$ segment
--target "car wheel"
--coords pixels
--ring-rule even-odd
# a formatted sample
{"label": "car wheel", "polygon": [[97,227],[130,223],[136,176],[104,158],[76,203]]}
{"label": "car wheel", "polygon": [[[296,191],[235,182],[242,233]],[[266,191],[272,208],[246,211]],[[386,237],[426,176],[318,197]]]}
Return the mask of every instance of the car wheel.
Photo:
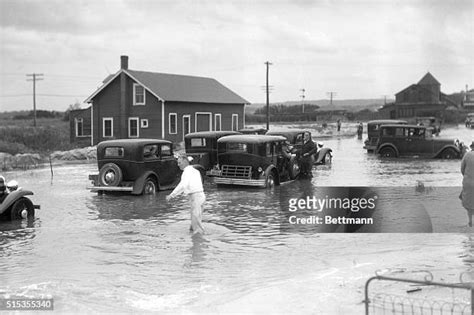
{"label": "car wheel", "polygon": [[396,153],[394,149],[390,147],[385,147],[380,150],[379,153],[381,157],[391,158],[392,157],[396,157]]}
{"label": "car wheel", "polygon": [[35,213],[34,207],[32,203],[28,198],[23,197],[19,199],[12,205],[11,210],[11,220],[19,220],[23,219],[32,218],[34,217]]}
{"label": "car wheel", "polygon": [[332,162],[332,157],[331,153],[326,153],[324,158],[323,160],[323,164],[331,164]]}
{"label": "car wheel", "polygon": [[458,158],[458,153],[453,150],[452,148],[447,148],[449,149],[446,149],[442,152],[440,157],[443,159],[453,159]]}
{"label": "car wheel", "polygon": [[271,173],[267,175],[265,183],[265,188],[272,188],[275,184],[274,176],[273,173]]}
{"label": "car wheel", "polygon": [[297,163],[296,159],[291,159],[289,163],[288,168],[289,176],[291,180],[296,179],[299,174],[300,170],[298,162]]}
{"label": "car wheel", "polygon": [[120,168],[117,164],[113,163],[107,163],[100,169],[99,174],[99,184],[102,186],[118,186],[122,180],[123,174],[122,176],[122,172]]}
{"label": "car wheel", "polygon": [[156,182],[153,178],[149,177],[150,178],[147,178],[144,184],[143,193],[145,195],[149,195],[154,194],[156,193],[158,189],[156,188],[158,187]]}

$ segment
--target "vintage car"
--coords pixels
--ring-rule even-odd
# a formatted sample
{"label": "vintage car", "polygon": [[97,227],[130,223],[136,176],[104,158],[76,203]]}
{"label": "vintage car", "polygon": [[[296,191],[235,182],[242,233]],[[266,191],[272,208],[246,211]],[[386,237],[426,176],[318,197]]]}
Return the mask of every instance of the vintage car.
{"label": "vintage car", "polygon": [[262,128],[243,128],[245,129],[240,129],[238,132],[242,134],[261,135],[262,135],[266,134],[267,130],[268,129]]}
{"label": "vintage car", "polygon": [[223,137],[218,140],[218,163],[217,168],[213,171],[215,176],[214,180],[216,184],[239,185],[267,187],[278,185],[282,182],[294,179],[299,175],[299,168],[295,155],[289,154],[284,150],[286,138],[279,136],[257,135],[233,135]]}
{"label": "vintage car", "polygon": [[459,144],[459,141],[455,140],[436,138],[429,135],[429,127],[413,125],[381,125],[379,132],[379,142],[376,149],[376,153],[383,157],[390,157],[411,156],[432,158],[453,159],[461,158],[465,152],[465,148],[463,144]]}
{"label": "vintage car", "polygon": [[18,183],[14,180],[11,181],[6,184],[6,194],[0,198],[0,220],[4,219],[9,220],[34,219],[35,213],[35,209],[40,209],[40,205],[36,205],[27,197],[34,194],[29,190],[25,190],[18,186]]}
{"label": "vintage car", "polygon": [[[276,135],[285,137],[290,144],[292,152],[297,154],[297,156],[303,145],[303,137],[305,132],[310,133],[311,138],[311,132],[306,130],[298,129],[289,129],[287,130],[281,130],[279,131],[275,130],[266,132],[266,135]],[[328,164],[332,162],[332,149],[323,146],[322,142],[316,142],[318,148],[317,151],[314,155],[314,164]]]}
{"label": "vintage car", "polygon": [[427,127],[428,130],[431,130],[431,133],[437,135],[440,133],[441,129],[441,121],[439,118],[432,116],[429,116],[425,117],[415,117],[415,124],[418,125]]}
{"label": "vintage car", "polygon": [[465,124],[466,127],[469,128],[474,129],[474,113],[468,113],[466,117]]}
{"label": "vintage car", "polygon": [[173,153],[173,147],[171,141],[152,139],[123,139],[103,141],[97,145],[97,160],[99,173],[90,175],[88,179],[92,180],[93,186],[89,189],[94,192],[128,192],[136,195],[143,194],[152,194],[159,190],[163,190],[170,189],[176,186],[179,181],[181,172],[178,166],[177,161]]}
{"label": "vintage car", "polygon": [[395,120],[388,119],[384,120],[374,120],[367,122],[367,133],[368,137],[364,142],[364,147],[362,147],[368,151],[366,152],[374,152],[377,146],[380,126],[386,124],[407,124],[407,121],[403,120]]}
{"label": "vintage car", "polygon": [[210,175],[209,170],[211,170],[213,166],[217,164],[217,140],[223,136],[232,135],[236,135],[240,132],[230,131],[203,131],[201,132],[197,132],[186,134],[184,138],[185,147],[185,151],[187,155],[192,157],[193,159],[192,163],[195,165],[200,165],[205,170],[207,175]]}

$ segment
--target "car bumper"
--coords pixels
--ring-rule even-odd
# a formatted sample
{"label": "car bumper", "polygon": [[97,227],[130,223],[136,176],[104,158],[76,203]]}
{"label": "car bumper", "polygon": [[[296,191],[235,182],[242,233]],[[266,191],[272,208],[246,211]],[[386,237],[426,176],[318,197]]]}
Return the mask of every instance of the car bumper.
{"label": "car bumper", "polygon": [[214,177],[214,181],[216,184],[235,185],[250,186],[261,187],[265,187],[266,183],[266,179],[244,179],[236,178],[218,177]]}
{"label": "car bumper", "polygon": [[86,188],[88,189],[92,192],[131,192],[133,191],[133,187],[120,187],[112,186],[114,187],[102,186],[94,186]]}

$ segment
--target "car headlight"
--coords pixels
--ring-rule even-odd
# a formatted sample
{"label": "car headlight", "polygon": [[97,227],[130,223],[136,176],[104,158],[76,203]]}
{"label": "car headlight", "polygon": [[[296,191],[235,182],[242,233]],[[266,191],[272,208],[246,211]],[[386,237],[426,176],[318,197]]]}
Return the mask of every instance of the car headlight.
{"label": "car headlight", "polygon": [[259,173],[263,172],[263,171],[262,167],[258,167],[258,169],[257,169]]}

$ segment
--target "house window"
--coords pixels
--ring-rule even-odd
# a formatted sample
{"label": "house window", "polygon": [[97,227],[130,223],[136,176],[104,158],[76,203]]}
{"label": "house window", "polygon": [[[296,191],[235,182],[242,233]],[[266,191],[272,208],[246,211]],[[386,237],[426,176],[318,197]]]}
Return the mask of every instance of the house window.
{"label": "house window", "polygon": [[84,135],[83,130],[83,118],[75,118],[76,133],[76,137],[80,137]]}
{"label": "house window", "polygon": [[133,101],[133,105],[145,105],[145,90],[143,86],[139,84],[133,84],[133,93],[134,97]]}
{"label": "house window", "polygon": [[128,121],[129,131],[129,135],[128,133],[129,138],[138,138],[139,136],[139,127],[138,129],[139,122],[139,118],[129,118]]}
{"label": "house window", "polygon": [[141,119],[140,123],[140,127],[143,128],[148,128],[149,125],[148,120],[149,119]]}
{"label": "house window", "polygon": [[169,116],[169,134],[176,134],[177,132],[177,114],[175,113],[170,113]]}
{"label": "house window", "polygon": [[239,127],[238,126],[238,114],[232,114],[232,131],[237,131]]}
{"label": "house window", "polygon": [[103,137],[113,137],[113,118],[103,118]]}
{"label": "house window", "polygon": [[221,114],[215,114],[215,120],[214,124],[215,128],[215,131],[221,131]]}

